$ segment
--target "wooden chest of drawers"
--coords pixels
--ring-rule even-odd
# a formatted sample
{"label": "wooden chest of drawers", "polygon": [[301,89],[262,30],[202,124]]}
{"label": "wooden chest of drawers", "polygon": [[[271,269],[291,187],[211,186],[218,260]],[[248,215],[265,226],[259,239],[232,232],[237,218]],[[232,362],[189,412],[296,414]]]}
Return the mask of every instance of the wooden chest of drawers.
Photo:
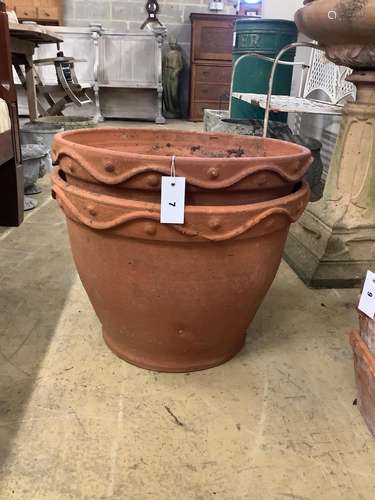
{"label": "wooden chest of drawers", "polygon": [[190,119],[194,121],[202,121],[203,113],[204,108],[219,109],[228,109],[230,85],[232,70],[232,53],[233,31],[235,16],[210,14],[192,14],[191,16],[192,35],[191,42],[191,69],[190,92]]}
{"label": "wooden chest of drawers", "polygon": [[40,24],[53,25],[59,25],[63,24],[63,0],[6,0],[6,4],[7,10],[14,10],[19,20],[34,21]]}

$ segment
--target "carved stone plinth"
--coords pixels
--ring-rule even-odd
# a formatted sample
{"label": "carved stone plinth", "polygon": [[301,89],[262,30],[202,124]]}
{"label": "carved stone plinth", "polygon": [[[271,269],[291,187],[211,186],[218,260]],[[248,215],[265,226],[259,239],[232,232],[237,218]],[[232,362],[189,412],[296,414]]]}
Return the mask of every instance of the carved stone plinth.
{"label": "carved stone plinth", "polygon": [[285,258],[290,265],[310,287],[351,287],[360,285],[368,269],[375,269],[375,71],[357,71],[350,78],[358,87],[357,103],[345,104],[342,122],[323,197],[318,203],[310,204],[301,220],[292,227],[285,251]]}
{"label": "carved stone plinth", "polygon": [[375,269],[375,46],[374,42],[375,16],[375,0],[305,0],[304,7],[296,11],[295,20],[300,31],[324,47],[327,57],[336,64],[349,66],[355,70],[350,78],[358,87],[357,102],[345,105],[341,127],[331,165],[323,198],[320,202],[310,205],[301,221],[292,228],[286,249],[286,259],[306,283],[315,287],[349,287],[359,285],[368,269]]}

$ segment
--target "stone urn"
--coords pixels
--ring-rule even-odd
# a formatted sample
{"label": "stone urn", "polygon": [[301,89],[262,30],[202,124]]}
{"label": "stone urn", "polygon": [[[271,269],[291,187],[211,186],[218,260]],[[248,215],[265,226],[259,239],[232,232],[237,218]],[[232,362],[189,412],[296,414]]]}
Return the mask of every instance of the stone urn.
{"label": "stone urn", "polygon": [[[290,224],[301,216],[309,200],[309,189],[302,179],[312,160],[310,151],[301,146],[276,140],[218,134],[192,133],[134,129],[109,129],[64,132],[55,138],[53,153],[57,165],[52,176],[53,194],[66,216],[72,251],[79,275],[102,325],[104,339],[111,350],[121,358],[141,367],[164,372],[185,372],[214,367],[233,357],[243,346],[247,329],[273,281],[280,263]],[[171,158],[175,155],[176,176],[185,176],[187,181],[184,224],[160,224],[160,178],[171,174]]]}
{"label": "stone urn", "polygon": [[351,67],[350,61],[355,61],[355,67],[367,67],[373,64],[375,49],[374,35],[375,17],[375,0],[311,0],[305,3],[304,7],[296,12],[295,21],[300,31],[328,49],[327,56],[334,61]]}
{"label": "stone urn", "polygon": [[56,125],[37,121],[25,123],[21,128],[21,143],[26,145],[29,144],[38,144],[43,145],[50,151],[51,151],[53,139],[56,134],[63,131],[63,127]]}
{"label": "stone urn", "polygon": [[286,260],[309,286],[332,288],[355,287],[360,285],[367,270],[375,267],[375,35],[375,0],[315,0],[307,2],[295,15],[296,23],[301,32],[317,41],[330,60],[339,65],[351,67],[353,71],[346,79],[357,86],[356,102],[346,102],[343,108],[340,130],[332,157],[322,199],[308,207],[300,222],[293,227],[286,248]]}
{"label": "stone urn", "polygon": [[43,177],[47,173],[49,166],[49,150],[44,145],[38,144],[27,144],[21,146],[22,158],[24,177],[24,192],[29,195],[41,193],[41,189],[37,185],[38,179]]}
{"label": "stone urn", "polygon": [[300,31],[316,41],[325,48],[327,57],[337,64],[358,68],[366,68],[373,67],[375,55],[375,41],[374,37],[375,17],[375,0],[311,0],[303,3],[306,5],[295,13],[295,21]]}

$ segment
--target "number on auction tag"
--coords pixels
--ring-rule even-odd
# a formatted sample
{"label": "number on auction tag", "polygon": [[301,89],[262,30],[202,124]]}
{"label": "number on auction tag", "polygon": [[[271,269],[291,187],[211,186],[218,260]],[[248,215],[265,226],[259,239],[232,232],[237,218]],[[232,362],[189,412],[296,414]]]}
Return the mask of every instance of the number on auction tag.
{"label": "number on auction tag", "polygon": [[375,273],[368,271],[366,279],[358,308],[362,312],[372,319],[375,319]]}
{"label": "number on auction tag", "polygon": [[184,224],[185,198],[186,177],[170,177],[162,176],[161,195],[161,209],[160,222],[163,224]]}

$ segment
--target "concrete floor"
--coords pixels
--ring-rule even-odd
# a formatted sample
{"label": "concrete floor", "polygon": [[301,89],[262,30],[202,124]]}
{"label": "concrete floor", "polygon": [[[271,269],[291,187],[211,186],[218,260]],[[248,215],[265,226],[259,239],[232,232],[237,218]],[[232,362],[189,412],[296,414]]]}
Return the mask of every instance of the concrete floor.
{"label": "concrete floor", "polygon": [[[235,359],[223,366],[200,373],[176,375],[151,373],[122,362],[110,353],[101,339],[100,327],[75,271],[70,254],[64,219],[56,204],[49,196],[48,181],[44,181],[45,192],[39,196],[40,207],[29,214],[20,229],[0,230],[0,499],[41,500],[79,499],[90,500],[264,500],[350,500],[375,498],[375,444],[353,403],[356,395],[348,333],[357,323],[354,307],[359,291],[316,291],[307,289],[284,263],[272,288],[249,331],[246,347]],[[185,128],[199,127],[188,123]]]}

